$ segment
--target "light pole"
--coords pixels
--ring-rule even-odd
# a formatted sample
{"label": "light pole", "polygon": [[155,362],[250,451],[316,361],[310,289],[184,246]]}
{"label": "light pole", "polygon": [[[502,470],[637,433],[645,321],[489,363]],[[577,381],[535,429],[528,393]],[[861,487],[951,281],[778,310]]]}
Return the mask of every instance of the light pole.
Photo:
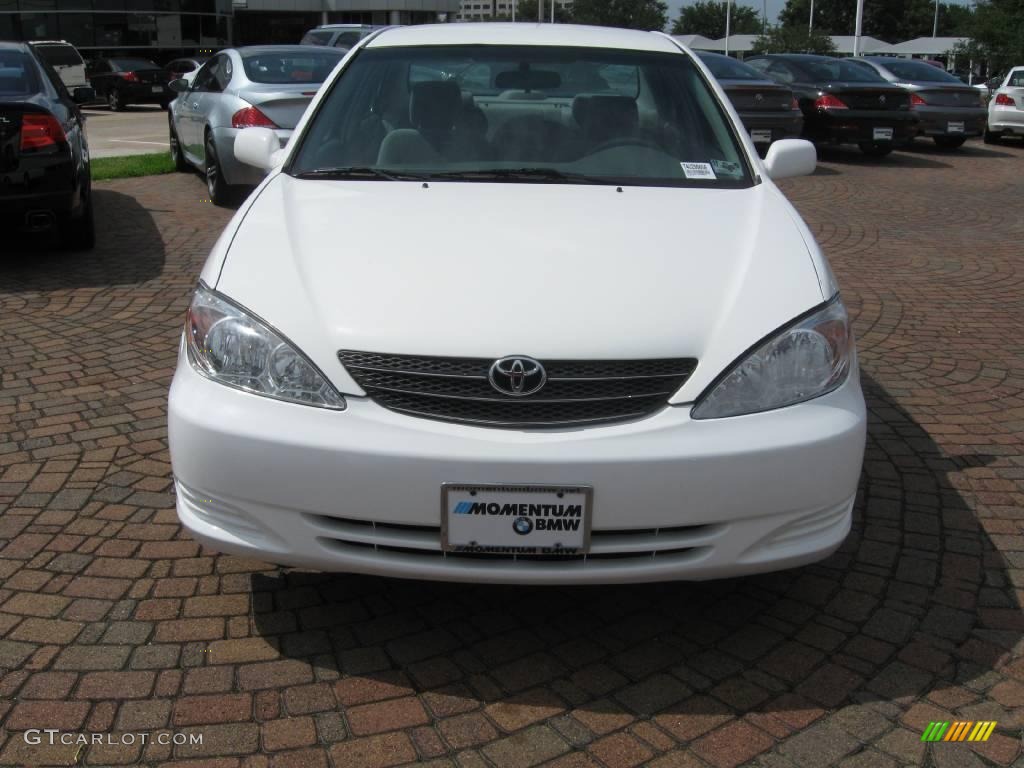
{"label": "light pole", "polygon": [[813,31],[813,22],[814,4],[814,0],[810,0],[809,28],[808,26],[809,37]]}
{"label": "light pole", "polygon": [[937,31],[939,11],[939,0],[935,0],[935,10],[933,26],[933,38],[937,37]]}
{"label": "light pole", "polygon": [[537,20],[539,24],[543,22],[543,14],[544,0],[538,0],[538,16]]}
{"label": "light pole", "polygon": [[853,56],[860,56],[860,50],[862,30],[862,20],[863,16],[864,0],[857,0],[855,32],[853,51]]}
{"label": "light pole", "polygon": [[728,56],[729,54],[730,20],[731,14],[731,0],[726,0],[726,17],[725,40],[725,55]]}
{"label": "light pole", "polygon": [[762,5],[762,35],[766,35],[767,11],[767,0],[763,0]]}

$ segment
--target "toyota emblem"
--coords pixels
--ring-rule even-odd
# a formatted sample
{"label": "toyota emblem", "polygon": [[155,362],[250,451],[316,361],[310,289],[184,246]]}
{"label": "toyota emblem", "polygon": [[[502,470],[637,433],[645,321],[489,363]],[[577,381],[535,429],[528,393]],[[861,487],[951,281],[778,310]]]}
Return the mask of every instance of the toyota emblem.
{"label": "toyota emblem", "polygon": [[497,360],[491,365],[488,376],[490,383],[495,390],[503,394],[518,397],[530,395],[540,390],[546,382],[547,378],[546,372],[541,363],[532,358],[524,356],[508,356]]}

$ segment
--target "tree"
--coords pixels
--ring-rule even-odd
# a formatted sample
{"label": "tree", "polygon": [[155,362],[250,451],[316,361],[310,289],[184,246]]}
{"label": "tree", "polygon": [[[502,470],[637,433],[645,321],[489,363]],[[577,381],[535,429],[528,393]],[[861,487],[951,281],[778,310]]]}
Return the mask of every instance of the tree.
{"label": "tree", "polygon": [[668,22],[667,4],[661,0],[574,0],[572,18],[575,23],[649,30],[663,30]]}
{"label": "tree", "polygon": [[[726,3],[715,0],[697,0],[691,5],[684,6],[672,27],[672,35],[692,34],[698,34],[711,39],[718,39],[725,35]],[[759,13],[753,8],[730,3],[731,11],[730,34],[756,34],[762,32],[762,21]]]}
{"label": "tree", "polygon": [[975,11],[968,25],[968,31],[971,41],[968,45],[958,46],[954,51],[958,56],[962,55],[976,62],[986,61],[989,72],[1002,73],[1012,66],[1020,65],[1024,60],[1024,0],[979,0],[975,7]]}
{"label": "tree", "polygon": [[[863,34],[891,42],[932,36],[934,17],[934,0],[867,0],[864,7]],[[851,1],[838,3],[815,0],[813,29],[832,35],[854,35],[856,3]],[[970,19],[971,11],[966,6],[940,2],[938,35],[943,36],[958,36],[967,34],[966,19]],[[779,15],[781,26],[808,29],[811,0],[788,0]]]}
{"label": "tree", "polygon": [[760,37],[753,43],[752,53],[809,53],[825,55],[835,54],[836,47],[828,35],[816,29],[809,35],[806,28],[785,27],[780,25],[770,28],[767,34]]}

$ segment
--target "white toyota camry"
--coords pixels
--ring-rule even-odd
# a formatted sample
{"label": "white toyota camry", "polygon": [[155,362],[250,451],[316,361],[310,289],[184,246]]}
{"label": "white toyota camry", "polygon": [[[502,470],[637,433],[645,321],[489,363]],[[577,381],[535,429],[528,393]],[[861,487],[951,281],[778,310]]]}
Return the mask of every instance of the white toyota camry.
{"label": "white toyota camry", "polygon": [[270,130],[249,128],[236,140],[236,155],[270,173],[229,224],[205,264],[188,315],[169,403],[169,429],[179,517],[193,536],[214,549],[302,567],[438,580],[566,584],[726,577],[806,564],[830,555],[848,534],[863,452],[866,418],[850,324],[831,270],[806,226],[771,180],[813,171],[814,148],[803,141],[776,141],[762,162],[719,86],[692,52],[664,34],[559,25],[450,24],[383,29],[352,50],[325,83],[284,150]]}

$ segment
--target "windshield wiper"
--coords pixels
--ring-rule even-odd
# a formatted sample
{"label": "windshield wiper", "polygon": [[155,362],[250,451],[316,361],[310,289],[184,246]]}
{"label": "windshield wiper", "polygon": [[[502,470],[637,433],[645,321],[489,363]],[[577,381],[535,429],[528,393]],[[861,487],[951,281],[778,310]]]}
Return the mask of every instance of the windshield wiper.
{"label": "windshield wiper", "polygon": [[588,184],[608,184],[613,183],[607,180],[578,173],[564,171],[552,168],[533,167],[507,169],[502,168],[445,172],[430,174],[430,178],[440,180],[487,180],[510,181],[543,181]]}
{"label": "windshield wiper", "polygon": [[429,178],[425,175],[398,171],[388,171],[371,167],[327,167],[296,172],[293,176],[300,179],[381,179],[391,181],[416,181]]}

